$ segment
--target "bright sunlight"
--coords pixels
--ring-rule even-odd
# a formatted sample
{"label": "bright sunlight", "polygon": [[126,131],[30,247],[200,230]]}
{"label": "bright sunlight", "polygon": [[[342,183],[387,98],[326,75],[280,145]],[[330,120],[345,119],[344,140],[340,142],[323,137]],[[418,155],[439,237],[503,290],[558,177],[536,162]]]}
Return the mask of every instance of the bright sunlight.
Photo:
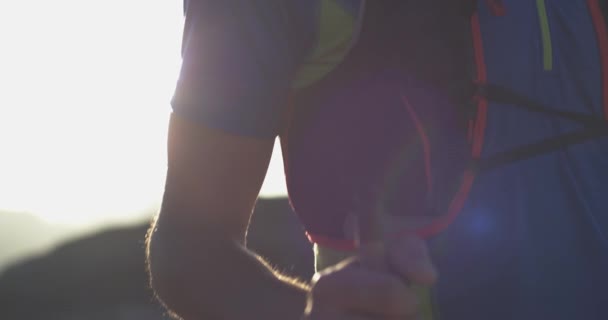
{"label": "bright sunlight", "polygon": [[[33,213],[50,222],[68,224],[94,224],[100,222],[129,220],[158,208],[164,180],[166,127],[170,110],[169,103],[179,71],[182,18],[182,1],[110,0],[93,2],[77,0],[32,0],[28,1],[1,1],[0,9],[0,209]],[[274,157],[263,191],[264,195],[281,195],[285,193],[280,157]]]}

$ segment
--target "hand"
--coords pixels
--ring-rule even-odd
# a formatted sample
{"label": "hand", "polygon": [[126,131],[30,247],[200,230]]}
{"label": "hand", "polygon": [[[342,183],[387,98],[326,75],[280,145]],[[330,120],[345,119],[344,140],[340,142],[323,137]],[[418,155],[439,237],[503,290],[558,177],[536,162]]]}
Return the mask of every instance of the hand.
{"label": "hand", "polygon": [[431,286],[436,282],[437,272],[432,264],[424,241],[414,237],[407,237],[398,240],[387,247],[382,259],[384,263],[369,264],[365,261],[377,260],[373,252],[363,252],[361,257],[348,259],[337,265],[316,274],[313,278],[311,290],[309,294],[304,320],[355,320],[376,319],[391,320],[404,319],[411,320],[419,318],[418,306],[419,302],[410,284],[425,286]]}

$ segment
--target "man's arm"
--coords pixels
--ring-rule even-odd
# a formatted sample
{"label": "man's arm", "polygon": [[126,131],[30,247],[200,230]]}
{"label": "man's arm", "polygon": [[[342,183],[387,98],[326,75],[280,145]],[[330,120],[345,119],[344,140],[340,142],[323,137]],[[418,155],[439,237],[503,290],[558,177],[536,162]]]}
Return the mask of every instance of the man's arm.
{"label": "man's arm", "polygon": [[[185,2],[185,19],[181,71],[172,102],[173,113],[169,130],[168,170],[162,209],[149,237],[148,258],[153,287],[163,302],[185,319],[298,319],[304,308],[306,287],[277,274],[260,258],[245,248],[244,241],[247,225],[269,162],[275,138],[280,130],[291,81],[309,45],[303,39],[299,24],[314,26],[314,5],[307,10],[293,11],[290,1],[278,0],[265,1],[235,0],[194,0]],[[302,23],[293,23],[291,16],[303,18]]]}
{"label": "man's arm", "polygon": [[148,245],[148,259],[152,285],[158,296],[167,306],[184,319],[298,319],[304,310],[307,287],[293,280],[275,273],[261,258],[245,248],[244,239],[248,222],[267,169],[274,142],[270,139],[259,139],[233,135],[190,122],[173,114],[169,130],[169,158],[165,191],[162,208],[150,234]]}

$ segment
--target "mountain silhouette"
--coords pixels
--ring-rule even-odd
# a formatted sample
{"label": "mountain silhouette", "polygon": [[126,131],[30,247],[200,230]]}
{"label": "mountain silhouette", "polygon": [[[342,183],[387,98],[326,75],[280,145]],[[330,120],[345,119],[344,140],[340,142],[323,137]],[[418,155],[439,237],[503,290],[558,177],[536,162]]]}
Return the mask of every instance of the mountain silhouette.
{"label": "mountain silhouette", "polygon": [[36,216],[31,214],[5,211],[0,211],[0,273],[11,264],[28,256],[45,252],[53,246],[71,237],[74,237],[78,232],[75,228],[59,225],[49,224]]}
{"label": "mountain silhouette", "polygon": [[[39,256],[10,267],[0,278],[0,319],[58,319],[64,320],[75,319],[83,320],[112,319],[145,320],[168,319],[154,300],[145,274],[144,253],[144,240],[148,225],[142,225],[104,230],[64,244],[44,256]],[[297,219],[291,210],[285,198],[275,199],[261,199],[256,207],[248,236],[248,246],[270,260],[277,268],[306,279],[312,275],[313,260],[311,248]]]}

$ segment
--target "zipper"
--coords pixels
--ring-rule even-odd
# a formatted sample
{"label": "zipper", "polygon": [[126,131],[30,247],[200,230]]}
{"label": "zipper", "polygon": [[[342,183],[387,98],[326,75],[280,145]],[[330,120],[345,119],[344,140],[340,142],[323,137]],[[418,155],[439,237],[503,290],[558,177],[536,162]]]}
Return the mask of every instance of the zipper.
{"label": "zipper", "polygon": [[536,4],[539,18],[541,35],[543,56],[543,69],[546,71],[553,71],[553,48],[552,44],[551,31],[549,23],[548,16],[546,8],[545,0],[536,0]]}

